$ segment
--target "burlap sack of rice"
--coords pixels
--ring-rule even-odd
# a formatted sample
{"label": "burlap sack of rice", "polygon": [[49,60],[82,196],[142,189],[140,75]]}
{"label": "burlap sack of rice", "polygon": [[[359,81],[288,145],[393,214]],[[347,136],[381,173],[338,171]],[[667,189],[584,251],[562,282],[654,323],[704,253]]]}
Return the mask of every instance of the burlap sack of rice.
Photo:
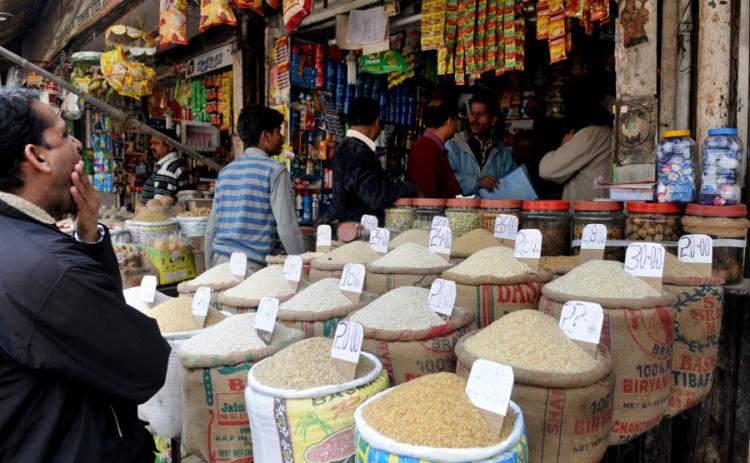
{"label": "burlap sack of rice", "polygon": [[459,308],[455,308],[450,319],[445,321],[432,311],[427,304],[428,289],[416,287],[404,287],[396,289],[377,299],[360,310],[351,314],[348,319],[362,324],[365,329],[362,349],[375,355],[379,358],[388,374],[391,385],[397,385],[427,374],[446,371],[450,372],[455,371],[456,360],[454,348],[459,339],[474,327],[472,315]]}
{"label": "burlap sack of rice", "polygon": [[[303,261],[302,272],[302,279],[308,282],[310,281],[311,261],[319,257],[321,257],[326,253],[312,252],[306,252],[300,255]],[[265,260],[268,265],[284,265],[287,255],[268,255]]]}
{"label": "burlap sack of rice", "polygon": [[544,269],[534,272],[526,265],[513,258],[513,250],[502,245],[478,251],[461,263],[443,273],[443,278],[455,281],[457,290],[456,305],[475,311],[475,319],[479,327],[485,327],[502,316],[517,310],[536,309],[543,285],[551,279],[552,275]]}
{"label": "burlap sack of rice", "polygon": [[[598,463],[604,455],[608,446],[612,419],[612,404],[615,380],[612,370],[612,360],[608,350],[603,346],[598,347],[595,359],[576,345],[557,327],[556,321],[536,311],[529,310],[516,312],[479,331],[472,332],[463,337],[456,346],[458,361],[457,374],[467,379],[476,358],[483,358],[512,366],[515,380],[511,399],[523,409],[529,436],[529,461],[547,463],[560,462]],[[481,347],[489,349],[479,355],[475,346],[475,351],[466,348],[466,343],[484,330],[485,336]],[[520,323],[514,323],[518,317],[526,318]],[[539,317],[552,320],[545,324]],[[579,361],[577,357],[583,357],[586,362]],[[518,344],[519,352],[513,349]]]}
{"label": "burlap sack of rice", "polygon": [[[222,309],[234,314],[251,312],[255,310],[259,304],[262,297],[273,297],[282,302],[292,298],[296,293],[289,282],[282,275],[283,265],[271,265],[256,272],[238,285],[223,292],[219,297]],[[308,282],[300,281],[297,291],[303,290]]]}
{"label": "burlap sack of rice", "polygon": [[394,289],[406,286],[417,286],[429,288],[444,270],[451,268],[451,264],[435,253],[423,246],[412,243],[406,243],[367,265],[365,289],[369,292],[383,294]]}
{"label": "burlap sack of rice", "polygon": [[315,282],[325,278],[341,278],[343,267],[348,263],[368,264],[382,257],[371,248],[367,242],[358,240],[348,243],[312,260],[310,274],[309,278],[311,282]]}
{"label": "burlap sack of rice", "polygon": [[558,319],[566,301],[577,300],[599,303],[603,308],[604,318],[601,341],[611,352],[616,383],[613,407],[613,422],[609,445],[617,445],[625,443],[659,424],[666,412],[672,381],[674,303],[676,297],[665,291],[658,291],[642,281],[626,273],[619,262],[594,260],[580,266],[543,287],[539,310]]}

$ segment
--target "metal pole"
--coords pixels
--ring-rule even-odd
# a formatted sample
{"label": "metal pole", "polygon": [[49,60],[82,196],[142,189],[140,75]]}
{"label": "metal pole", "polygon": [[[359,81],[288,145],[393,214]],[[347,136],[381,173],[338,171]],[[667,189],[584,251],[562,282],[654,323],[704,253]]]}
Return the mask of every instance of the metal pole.
{"label": "metal pole", "polygon": [[[20,66],[25,70],[29,71],[33,71],[51,81],[70,92],[75,94],[87,102],[108,113],[113,117],[120,120],[127,120],[129,115],[111,105],[97,98],[87,94],[81,91],[69,83],[40,67],[17,55],[4,47],[0,46],[0,56]],[[148,134],[159,138],[193,158],[203,162],[210,168],[218,172],[221,168],[221,165],[210,159],[202,155],[178,141],[171,138],[154,129],[134,118],[130,118],[129,122],[138,129]]]}

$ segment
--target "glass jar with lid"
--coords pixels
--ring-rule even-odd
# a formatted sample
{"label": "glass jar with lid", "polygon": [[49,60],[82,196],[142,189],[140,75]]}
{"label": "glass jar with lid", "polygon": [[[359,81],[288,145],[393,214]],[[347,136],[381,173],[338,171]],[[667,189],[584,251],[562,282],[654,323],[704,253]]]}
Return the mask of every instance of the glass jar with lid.
{"label": "glass jar with lid", "polygon": [[710,236],[714,239],[713,248],[713,276],[723,278],[727,284],[741,283],[743,276],[743,264],[745,255],[746,237],[750,222],[747,218],[747,209],[745,205],[717,206],[691,204],[687,206],[682,222],[685,234],[705,234]]}
{"label": "glass jar with lid", "polygon": [[703,167],[700,195],[700,203],[707,205],[731,205],[738,204],[741,200],[741,188],[737,183],[740,166],[744,151],[736,128],[717,128],[708,130],[708,135],[703,141],[701,154]]}
{"label": "glass jar with lid", "polygon": [[523,201],[523,207],[522,220],[524,229],[539,229],[542,235],[542,256],[553,256],[568,255],[570,248],[570,223],[569,202],[564,200],[535,200],[531,201]]}
{"label": "glass jar with lid", "polygon": [[680,219],[680,207],[673,203],[659,203],[629,202],[627,206],[627,213],[625,233],[625,239],[636,241],[670,242],[674,247],[682,234]]}
{"label": "glass jar with lid", "polygon": [[690,130],[675,130],[673,131],[665,131],[656,151],[657,165],[657,201],[661,203],[675,202],[682,203],[692,202],[696,198],[695,167],[694,160],[697,146],[690,136]]}
{"label": "glass jar with lid", "polygon": [[[615,201],[575,201],[574,205],[572,254],[577,255],[580,253],[580,244],[585,226],[591,224],[601,224],[607,227],[607,242],[609,243],[615,240],[623,240],[625,232],[625,216],[622,203]],[[625,247],[616,245],[618,243],[613,243],[613,245],[607,245],[605,249],[604,256],[605,260],[624,260]]]}
{"label": "glass jar with lid", "polygon": [[445,214],[446,200],[437,198],[416,198],[414,201],[414,214],[415,212],[414,228],[427,231],[431,230],[433,218],[437,216],[442,216]]}
{"label": "glass jar with lid", "polygon": [[454,239],[459,237],[473,230],[480,228],[480,223],[479,208],[481,201],[480,199],[448,199],[447,202],[446,216],[453,234]]}
{"label": "glass jar with lid", "polygon": [[402,232],[411,229],[414,225],[415,213],[413,205],[414,198],[401,198],[394,203],[391,207],[385,210],[385,227],[393,234]]}
{"label": "glass jar with lid", "polygon": [[519,219],[519,229],[521,226],[521,213],[523,201],[519,200],[502,199],[498,200],[482,200],[480,204],[480,224],[482,228],[494,233],[495,221],[497,215],[502,214],[513,215]]}

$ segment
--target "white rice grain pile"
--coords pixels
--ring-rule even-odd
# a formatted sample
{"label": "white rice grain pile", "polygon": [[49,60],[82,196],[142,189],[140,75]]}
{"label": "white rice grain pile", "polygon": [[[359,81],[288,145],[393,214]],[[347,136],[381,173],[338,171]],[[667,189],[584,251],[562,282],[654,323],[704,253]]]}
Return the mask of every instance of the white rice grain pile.
{"label": "white rice grain pile", "polygon": [[[306,252],[300,255],[304,264],[310,264],[312,260],[325,255],[325,253],[319,252]],[[266,257],[266,262],[269,264],[283,264],[288,256],[288,255],[270,255]]]}
{"label": "white rice grain pile", "polygon": [[622,263],[614,261],[592,260],[573,269],[565,275],[547,284],[545,288],[567,296],[576,297],[617,299],[638,299],[662,296],[660,292],[640,279],[631,275],[625,271]]}
{"label": "white rice grain pile", "polygon": [[514,258],[514,250],[510,248],[502,246],[496,246],[477,251],[465,260],[454,267],[449,271],[453,274],[469,277],[510,278],[524,275],[532,271],[530,267]]}
{"label": "white rice grain pile", "polygon": [[414,243],[428,248],[430,232],[428,231],[417,229],[410,229],[399,234],[392,239],[389,244],[389,249],[395,249],[400,246],[407,243]]}
{"label": "white rice grain pile", "polygon": [[291,286],[284,278],[282,273],[283,269],[283,265],[272,265],[262,269],[255,273],[238,285],[225,291],[223,296],[229,298],[233,298],[249,300],[259,300],[262,296],[279,298],[293,294],[294,292]]}
{"label": "white rice grain pile", "polygon": [[353,305],[352,301],[342,293],[339,287],[340,280],[335,278],[325,278],[314,283],[287,301],[281,304],[280,310],[314,312],[321,312]]}
{"label": "white rice grain pile", "polygon": [[412,286],[404,286],[390,291],[353,314],[350,319],[361,324],[366,328],[394,331],[407,330],[420,330],[444,324],[446,322],[430,308],[427,302],[430,289]]}
{"label": "white rice grain pile", "polygon": [[211,268],[192,280],[185,282],[185,288],[191,291],[196,291],[200,287],[204,286],[208,287],[226,289],[227,285],[234,286],[242,282],[244,278],[233,275],[231,272],[229,263],[223,263]]}
{"label": "white rice grain pile", "polygon": [[407,243],[402,245],[380,258],[370,263],[371,268],[416,268],[420,269],[443,268],[451,266],[445,260],[437,254],[431,251],[426,247],[413,243]]}
{"label": "white rice grain pile", "polygon": [[154,303],[150,304],[143,301],[141,297],[141,289],[139,285],[138,287],[134,287],[123,290],[123,293],[126,303],[131,306],[142,312],[147,313],[151,308],[156,306],[173,298],[157,291],[155,294]]}
{"label": "white rice grain pile", "polygon": [[331,264],[343,266],[348,263],[352,263],[367,264],[379,258],[381,256],[373,250],[367,242],[357,240],[335,249],[328,253],[313,260],[311,266],[316,267],[320,264]]}

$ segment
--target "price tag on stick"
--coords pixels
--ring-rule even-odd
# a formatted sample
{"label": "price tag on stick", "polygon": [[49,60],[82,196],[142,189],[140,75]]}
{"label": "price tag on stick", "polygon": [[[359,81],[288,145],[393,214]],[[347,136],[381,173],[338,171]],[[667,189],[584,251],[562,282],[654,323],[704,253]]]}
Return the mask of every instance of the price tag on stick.
{"label": "price tag on stick", "polygon": [[331,251],[332,241],[332,230],[330,225],[321,225],[317,227],[316,238],[316,252],[320,252],[323,253]]}
{"label": "price tag on stick", "polygon": [[150,304],[154,304],[157,285],[157,280],[156,276],[151,275],[143,276],[140,287],[140,296],[142,301]]}
{"label": "price tag on stick", "polygon": [[376,228],[371,231],[370,235],[369,244],[372,249],[376,252],[382,255],[387,254],[390,238],[390,231],[385,228]]}
{"label": "price tag on stick", "polygon": [[661,291],[664,266],[665,252],[664,248],[661,244],[644,242],[630,244],[627,249],[624,265],[625,270],[632,275],[639,278],[649,284],[657,290]]}
{"label": "price tag on stick", "polygon": [[359,303],[365,280],[366,273],[365,266],[361,264],[353,264],[345,264],[340,281],[339,288],[352,302]]}
{"label": "price tag on stick", "polygon": [[496,216],[494,230],[494,238],[501,240],[502,244],[509,246],[515,246],[515,242],[518,230],[519,221],[517,217],[509,214],[500,214]]}
{"label": "price tag on stick", "polygon": [[580,301],[569,301],[564,304],[560,317],[559,327],[564,332],[573,340],[577,342],[585,350],[591,354],[595,354],[600,340],[604,317],[603,310],[600,304]]}
{"label": "price tag on stick", "polygon": [[301,277],[303,261],[301,256],[297,255],[291,255],[286,257],[282,273],[284,278],[285,278],[295,292],[297,291]]}
{"label": "price tag on stick", "polygon": [[192,312],[193,318],[199,328],[203,328],[204,326],[212,296],[212,289],[208,287],[200,287],[193,296],[192,305]]}
{"label": "price tag on stick", "polygon": [[703,234],[682,235],[678,243],[678,259],[696,270],[701,276],[712,277],[713,245],[713,240],[710,236]]}
{"label": "price tag on stick", "polygon": [[332,345],[331,356],[337,369],[349,380],[354,379],[357,366],[359,362],[364,334],[364,329],[362,325],[356,322],[344,320],[338,323]]}
{"label": "price tag on stick", "polygon": [[515,242],[514,257],[518,260],[528,265],[533,271],[537,271],[541,255],[542,243],[542,233],[537,229],[523,229],[518,231]]}
{"label": "price tag on stick", "polygon": [[449,227],[449,221],[447,217],[443,216],[435,216],[433,219],[432,224],[432,228],[439,227]]}
{"label": "price tag on stick", "polygon": [[511,367],[482,359],[478,359],[473,363],[465,391],[470,401],[480,412],[486,421],[496,434],[500,434],[510,401],[514,380],[514,375]]}
{"label": "price tag on stick", "polygon": [[230,270],[231,274],[237,277],[245,278],[246,273],[247,269],[247,258],[245,254],[241,252],[232,252],[230,259]]}
{"label": "price tag on stick", "polygon": [[456,283],[450,280],[446,280],[438,278],[432,283],[428,299],[428,304],[433,311],[437,313],[446,320],[448,320],[452,314],[456,297]]}
{"label": "price tag on stick", "polygon": [[602,260],[604,257],[604,251],[606,246],[607,228],[602,224],[587,224],[583,230],[580,248],[579,260],[579,264],[582,264],[591,260]]}
{"label": "price tag on stick", "polygon": [[255,322],[254,326],[258,335],[267,345],[271,343],[274,329],[277,318],[279,307],[279,299],[268,297],[262,297],[256,313]]}
{"label": "price tag on stick", "polygon": [[363,215],[360,222],[361,228],[361,233],[364,239],[369,239],[370,233],[379,225],[377,217],[372,215]]}
{"label": "price tag on stick", "polygon": [[442,257],[447,261],[450,261],[450,257],[452,244],[452,232],[449,227],[440,226],[436,227],[432,227],[430,234],[429,245],[429,249]]}

